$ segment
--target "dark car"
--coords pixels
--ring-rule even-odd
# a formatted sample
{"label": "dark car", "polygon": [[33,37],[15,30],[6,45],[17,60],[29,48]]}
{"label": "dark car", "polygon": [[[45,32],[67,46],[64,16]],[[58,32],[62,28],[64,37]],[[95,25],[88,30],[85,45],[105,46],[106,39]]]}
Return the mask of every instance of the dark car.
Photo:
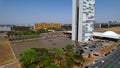
{"label": "dark car", "polygon": [[95,56],[100,56],[97,54],[92,54]]}

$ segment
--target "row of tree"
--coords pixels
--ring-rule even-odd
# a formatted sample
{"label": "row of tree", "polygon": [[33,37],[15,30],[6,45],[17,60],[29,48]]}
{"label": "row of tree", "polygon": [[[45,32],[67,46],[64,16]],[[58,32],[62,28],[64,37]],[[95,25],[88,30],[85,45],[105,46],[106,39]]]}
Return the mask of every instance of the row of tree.
{"label": "row of tree", "polygon": [[23,68],[71,68],[75,65],[82,67],[84,62],[84,60],[81,54],[79,54],[79,55],[74,52],[73,47],[72,45],[68,45],[64,48],[66,49],[64,50],[60,48],[56,48],[48,50],[49,49],[41,48],[34,48],[25,50],[24,52],[19,55],[21,56],[19,56],[22,67]]}
{"label": "row of tree", "polygon": [[119,27],[120,25],[120,23],[95,23],[94,26],[96,28],[106,28],[115,27]]}
{"label": "row of tree", "polygon": [[7,33],[9,40],[13,41],[14,40],[23,40],[28,39],[39,38],[41,33],[49,32],[47,31],[49,30],[39,29],[41,30],[33,31],[32,30],[26,31],[13,31],[7,32]]}

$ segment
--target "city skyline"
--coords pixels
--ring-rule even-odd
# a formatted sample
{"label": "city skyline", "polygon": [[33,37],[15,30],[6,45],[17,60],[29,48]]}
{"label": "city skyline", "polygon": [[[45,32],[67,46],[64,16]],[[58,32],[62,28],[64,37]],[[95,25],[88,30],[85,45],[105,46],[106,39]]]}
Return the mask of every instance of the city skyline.
{"label": "city skyline", "polygon": [[[0,16],[1,14],[0,19],[0,24],[33,24],[37,22],[47,22],[51,23],[51,22],[55,23],[70,24],[72,23],[72,0],[49,0],[51,1],[47,0],[0,0],[0,9],[1,7]],[[120,6],[120,1],[118,0],[114,1],[112,0],[106,1],[108,0],[96,0],[95,9],[96,9],[95,12],[95,21],[97,22],[101,22],[116,21],[116,20],[119,21],[120,17],[119,11],[120,13],[120,8],[116,7],[119,6]]]}

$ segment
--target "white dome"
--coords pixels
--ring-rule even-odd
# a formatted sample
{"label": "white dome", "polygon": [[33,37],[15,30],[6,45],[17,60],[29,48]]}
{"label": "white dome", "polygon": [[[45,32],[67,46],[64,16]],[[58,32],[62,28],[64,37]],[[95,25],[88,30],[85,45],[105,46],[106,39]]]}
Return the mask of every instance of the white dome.
{"label": "white dome", "polygon": [[103,35],[110,36],[118,36],[118,34],[112,31],[107,31],[103,33]]}

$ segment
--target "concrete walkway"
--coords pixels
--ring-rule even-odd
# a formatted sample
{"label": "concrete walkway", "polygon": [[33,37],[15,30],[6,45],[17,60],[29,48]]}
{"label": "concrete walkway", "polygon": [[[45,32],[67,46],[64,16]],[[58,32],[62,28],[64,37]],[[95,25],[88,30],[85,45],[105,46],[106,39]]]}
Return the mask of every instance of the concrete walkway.
{"label": "concrete walkway", "polygon": [[8,68],[13,65],[19,64],[19,61],[15,61],[15,62],[7,64],[0,66],[0,68]]}

